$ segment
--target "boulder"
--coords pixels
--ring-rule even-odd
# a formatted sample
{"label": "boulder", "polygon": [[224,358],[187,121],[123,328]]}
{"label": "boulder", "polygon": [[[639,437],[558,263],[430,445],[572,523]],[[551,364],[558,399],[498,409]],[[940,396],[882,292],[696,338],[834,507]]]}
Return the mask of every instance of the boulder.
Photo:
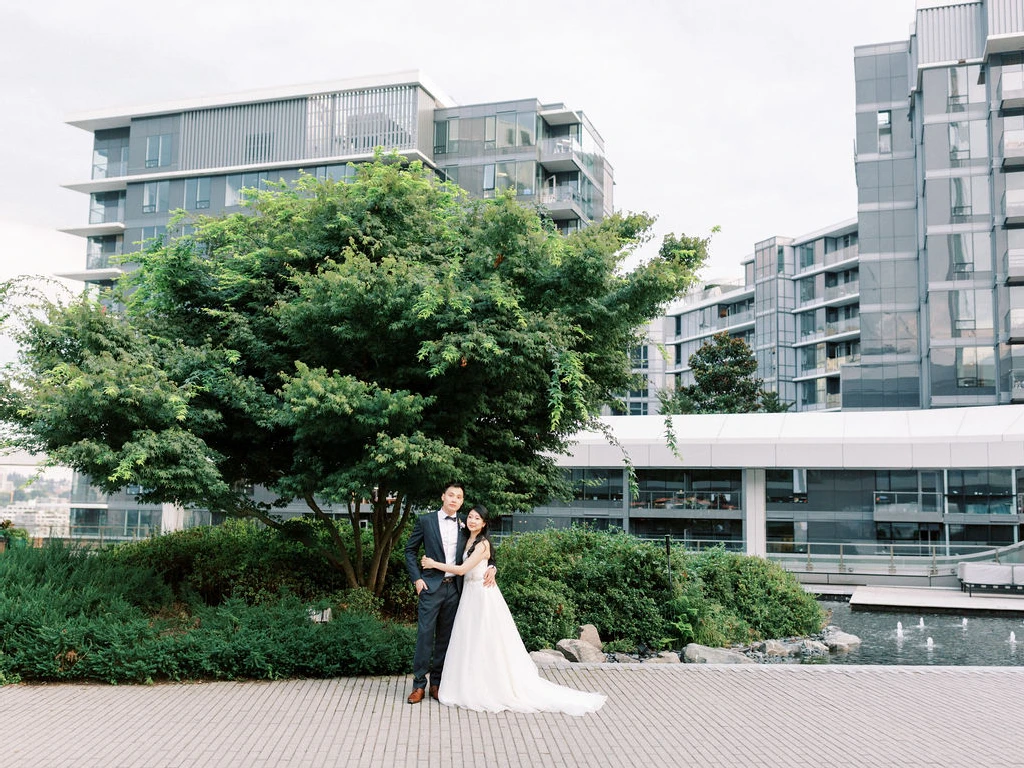
{"label": "boulder", "polygon": [[640,661],[636,656],[632,656],[624,653],[617,652],[612,654],[614,661],[618,663],[637,663]]}
{"label": "boulder", "polygon": [[751,664],[757,663],[742,653],[728,649],[709,647],[690,642],[684,649],[684,658],[687,663],[732,664]]}
{"label": "boulder", "polygon": [[832,652],[844,652],[861,645],[861,639],[854,635],[845,632],[833,625],[829,625],[822,631],[822,641],[828,648]]}
{"label": "boulder", "polygon": [[770,639],[765,641],[761,644],[763,647],[759,649],[767,656],[772,657],[793,657],[800,654],[800,644],[793,642],[786,642],[775,639]]}
{"label": "boulder", "polygon": [[603,649],[603,644],[600,638],[597,630],[595,626],[591,624],[587,624],[579,626],[579,639],[594,646],[599,650]]}
{"label": "boulder", "polygon": [[799,643],[799,654],[803,657],[810,657],[814,658],[827,657],[829,654],[829,648],[823,643],[815,640],[805,639]]}
{"label": "boulder", "polygon": [[603,663],[607,660],[605,655],[602,651],[591,644],[578,639],[563,639],[558,642],[556,646],[565,658],[572,662],[597,663]]}
{"label": "boulder", "polygon": [[562,653],[554,649],[544,649],[530,652],[530,657],[538,667],[565,666],[569,666],[570,662]]}
{"label": "boulder", "polygon": [[654,656],[645,659],[643,663],[648,664],[664,664],[669,663],[676,664],[680,663],[680,659],[677,653],[669,651],[663,651]]}

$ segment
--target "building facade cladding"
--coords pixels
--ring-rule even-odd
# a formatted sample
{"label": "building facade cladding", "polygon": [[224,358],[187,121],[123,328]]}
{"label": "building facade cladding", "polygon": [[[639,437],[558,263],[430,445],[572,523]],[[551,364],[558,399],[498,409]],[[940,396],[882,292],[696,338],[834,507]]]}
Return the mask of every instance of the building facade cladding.
{"label": "building facade cladding", "polygon": [[[245,190],[270,182],[296,180],[304,172],[323,178],[345,179],[354,172],[350,164],[371,159],[377,146],[421,162],[463,185],[473,197],[488,198],[512,187],[525,202],[537,202],[563,232],[570,232],[612,213],[613,167],[606,161],[602,137],[582,112],[533,100],[456,107],[416,71],[340,82],[308,89],[300,87],[161,105],[132,111],[92,113],[68,121],[94,134],[91,179],[67,187],[90,195],[88,225],[64,230],[87,238],[85,270],[67,276],[100,286],[111,283],[123,271],[115,258],[136,251],[149,239],[162,237],[174,210],[213,215],[240,210]],[[183,520],[181,510],[135,503],[136,491],[100,497],[83,480],[72,497],[72,530],[89,537],[136,537],[198,521]],[[646,406],[647,393],[637,391],[635,401]],[[657,336],[649,344],[651,351],[661,345]],[[653,355],[657,376],[663,375]]]}

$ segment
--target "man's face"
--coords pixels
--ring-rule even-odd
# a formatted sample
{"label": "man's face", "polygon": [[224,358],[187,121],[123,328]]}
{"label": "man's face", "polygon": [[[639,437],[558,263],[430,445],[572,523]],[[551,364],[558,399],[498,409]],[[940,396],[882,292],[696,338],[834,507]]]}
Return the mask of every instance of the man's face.
{"label": "man's face", "polygon": [[442,507],[446,514],[451,515],[456,514],[463,504],[464,498],[464,493],[462,489],[457,487],[449,486],[442,495]]}

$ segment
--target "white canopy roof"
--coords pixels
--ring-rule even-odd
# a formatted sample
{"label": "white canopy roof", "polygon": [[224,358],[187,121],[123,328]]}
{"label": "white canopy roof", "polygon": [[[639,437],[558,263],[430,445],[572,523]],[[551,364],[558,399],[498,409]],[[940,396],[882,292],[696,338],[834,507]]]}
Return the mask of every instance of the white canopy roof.
{"label": "white canopy roof", "polygon": [[678,456],[668,446],[666,416],[625,416],[602,419],[620,446],[613,445],[602,433],[580,433],[569,455],[558,458],[563,466],[617,466],[623,463],[625,449],[635,467],[693,467],[726,468],[940,469],[1006,467],[1024,467],[1024,404],[923,410],[764,414],[695,415],[670,417]]}

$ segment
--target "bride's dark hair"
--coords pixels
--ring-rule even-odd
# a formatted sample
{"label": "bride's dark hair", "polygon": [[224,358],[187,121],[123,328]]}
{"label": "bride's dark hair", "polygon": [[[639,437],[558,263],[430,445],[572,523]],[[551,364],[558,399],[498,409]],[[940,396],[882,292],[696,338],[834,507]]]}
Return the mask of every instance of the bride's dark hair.
{"label": "bride's dark hair", "polygon": [[476,504],[470,510],[470,512],[476,511],[483,521],[483,526],[477,534],[473,543],[467,551],[465,555],[465,560],[469,558],[477,546],[482,541],[487,541],[490,547],[489,560],[489,564],[494,564],[494,545],[491,541],[488,532],[490,519],[490,515],[486,507],[481,504]]}

